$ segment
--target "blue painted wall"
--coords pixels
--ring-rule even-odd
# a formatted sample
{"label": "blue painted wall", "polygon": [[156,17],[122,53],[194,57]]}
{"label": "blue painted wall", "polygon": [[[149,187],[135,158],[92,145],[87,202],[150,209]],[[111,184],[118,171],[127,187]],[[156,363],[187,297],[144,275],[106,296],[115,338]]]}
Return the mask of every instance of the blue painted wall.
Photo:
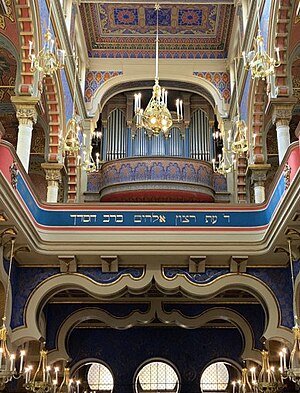
{"label": "blue painted wall", "polygon": [[214,359],[221,357],[233,359],[238,362],[243,345],[239,332],[235,329],[201,329],[187,330],[177,327],[158,328],[154,327],[144,327],[125,330],[101,329],[75,329],[69,338],[69,348],[72,359],[72,364],[83,358],[98,358],[105,362],[112,369],[115,385],[114,393],[133,393],[133,382],[135,373],[142,363],[152,358],[164,358],[173,364],[179,372],[182,384],[180,393],[188,393],[199,392],[200,375],[207,364]]}

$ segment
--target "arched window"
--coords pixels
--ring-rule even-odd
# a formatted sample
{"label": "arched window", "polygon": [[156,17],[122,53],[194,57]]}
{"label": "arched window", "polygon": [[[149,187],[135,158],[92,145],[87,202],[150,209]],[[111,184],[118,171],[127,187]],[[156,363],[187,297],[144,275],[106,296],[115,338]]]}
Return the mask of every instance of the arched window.
{"label": "arched window", "polygon": [[212,391],[217,392],[221,392],[226,390],[228,386],[229,382],[229,374],[227,366],[224,362],[215,362],[207,367],[204,371],[201,376],[200,383],[200,387],[202,392],[210,392]]}
{"label": "arched window", "polygon": [[179,389],[179,378],[177,373],[174,368],[167,363],[163,361],[152,361],[141,368],[137,375],[135,383],[136,393],[155,392],[172,392],[177,393]]}
{"label": "arched window", "polygon": [[88,384],[91,391],[105,392],[109,393],[113,391],[114,382],[113,381],[113,376],[110,370],[104,365],[100,363],[91,363],[89,369],[88,368],[87,378]]}

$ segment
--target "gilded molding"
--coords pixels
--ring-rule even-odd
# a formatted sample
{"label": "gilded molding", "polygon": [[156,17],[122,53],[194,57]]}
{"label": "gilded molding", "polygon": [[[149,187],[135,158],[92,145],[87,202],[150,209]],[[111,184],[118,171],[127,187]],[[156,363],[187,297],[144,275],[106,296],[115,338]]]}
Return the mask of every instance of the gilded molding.
{"label": "gilded molding", "polygon": [[251,170],[251,183],[255,185],[256,186],[264,186],[267,176],[267,173],[271,166],[270,164],[253,164],[249,165],[248,169]]}
{"label": "gilded molding", "polygon": [[289,123],[292,117],[292,110],[294,106],[294,104],[280,104],[276,105],[275,103],[272,115],[272,120],[273,124],[276,124],[276,126],[289,126]]}
{"label": "gilded molding", "polygon": [[14,105],[16,109],[16,115],[19,121],[19,124],[25,125],[29,125],[31,126],[37,122],[37,113],[36,106],[40,100],[36,97],[30,97],[12,96],[11,101]]}
{"label": "gilded molding", "polygon": [[62,181],[61,169],[63,168],[63,164],[55,163],[42,163],[41,166],[45,171],[46,175],[46,179],[50,185],[56,185]]}
{"label": "gilded molding", "polygon": [[5,10],[6,12],[2,15],[0,15],[0,29],[4,30],[6,28],[6,24],[5,17],[9,19],[12,22],[14,22],[14,18],[12,12],[12,0],[5,0]]}
{"label": "gilded molding", "polygon": [[287,189],[290,185],[290,180],[291,168],[287,162],[284,167],[283,174],[284,175],[284,179],[285,189]]}
{"label": "gilded molding", "polygon": [[33,107],[28,107],[24,106],[24,107],[17,108],[16,115],[19,121],[19,124],[26,125],[31,125],[36,123],[37,121],[37,113],[35,108]]}

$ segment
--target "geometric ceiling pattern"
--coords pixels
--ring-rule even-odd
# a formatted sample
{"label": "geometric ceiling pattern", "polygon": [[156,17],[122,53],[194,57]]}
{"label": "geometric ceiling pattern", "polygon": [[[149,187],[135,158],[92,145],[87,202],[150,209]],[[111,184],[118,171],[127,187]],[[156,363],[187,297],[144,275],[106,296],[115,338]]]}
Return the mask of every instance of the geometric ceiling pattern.
{"label": "geometric ceiling pattern", "polygon": [[[80,12],[88,49],[89,56],[103,58],[155,58],[156,13],[153,4],[127,3],[114,3],[82,2],[80,6]],[[226,58],[231,31],[233,16],[233,4],[219,4],[214,2],[198,4],[186,4],[181,1],[170,4],[162,4],[159,13],[159,58]]]}

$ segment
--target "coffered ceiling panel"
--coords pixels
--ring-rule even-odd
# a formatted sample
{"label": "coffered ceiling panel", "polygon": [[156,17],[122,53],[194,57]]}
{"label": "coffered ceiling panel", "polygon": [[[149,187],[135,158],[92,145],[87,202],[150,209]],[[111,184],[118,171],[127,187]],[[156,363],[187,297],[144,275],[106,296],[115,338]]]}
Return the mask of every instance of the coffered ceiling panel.
{"label": "coffered ceiling panel", "polygon": [[[221,4],[217,2],[197,2],[189,3],[180,1],[169,4],[162,3],[159,13],[159,58],[189,58],[193,59],[202,58],[226,58],[233,17],[233,5],[226,1]],[[134,2],[127,3],[97,2],[82,2],[80,8],[81,16],[90,57],[109,58],[155,58],[156,12],[152,3],[145,4]]]}

